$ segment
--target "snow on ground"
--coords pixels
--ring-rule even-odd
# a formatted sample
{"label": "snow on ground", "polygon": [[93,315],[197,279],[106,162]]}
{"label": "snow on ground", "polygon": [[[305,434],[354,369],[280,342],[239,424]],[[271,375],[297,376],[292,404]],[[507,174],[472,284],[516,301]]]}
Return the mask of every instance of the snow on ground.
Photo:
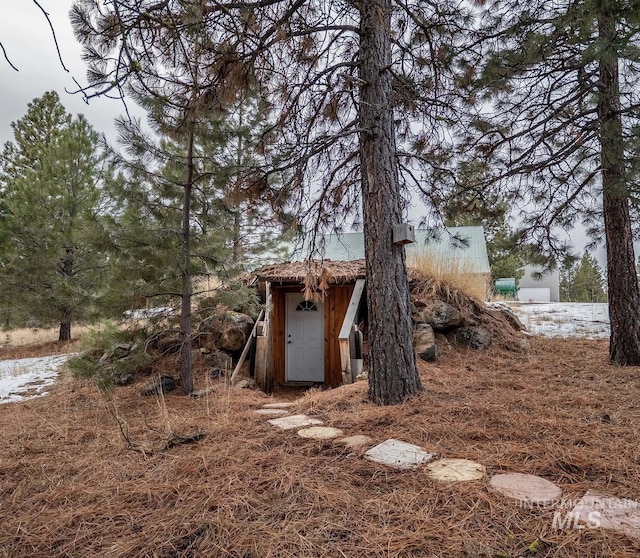
{"label": "snow on ground", "polygon": [[46,395],[46,389],[54,383],[60,367],[71,355],[55,355],[43,357],[0,361],[0,404],[28,399]]}
{"label": "snow on ground", "polygon": [[507,304],[527,328],[530,333],[550,336],[600,338],[607,338],[610,334],[608,303],[511,303]]}

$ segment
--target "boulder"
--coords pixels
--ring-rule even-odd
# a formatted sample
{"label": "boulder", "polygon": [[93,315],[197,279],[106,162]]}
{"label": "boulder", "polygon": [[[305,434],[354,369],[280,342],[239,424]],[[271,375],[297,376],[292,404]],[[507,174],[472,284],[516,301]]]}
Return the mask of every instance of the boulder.
{"label": "boulder", "polygon": [[126,343],[116,343],[112,348],[112,353],[113,357],[118,359],[126,357],[132,350],[132,344]]}
{"label": "boulder", "polygon": [[225,370],[215,367],[207,371],[207,377],[212,380],[218,380],[225,376]]}
{"label": "boulder", "polygon": [[243,331],[247,335],[250,333],[254,325],[254,321],[249,315],[237,312],[230,311],[225,313],[224,317],[223,322],[226,327],[234,327]]}
{"label": "boulder", "polygon": [[444,334],[440,333],[435,333],[435,341],[437,346],[440,351],[445,350],[447,350],[451,348],[450,343],[448,339]]}
{"label": "boulder", "polygon": [[412,298],[412,302],[417,311],[424,309],[427,305],[425,302],[417,298]]}
{"label": "boulder", "polygon": [[214,368],[220,368],[218,369],[228,370],[232,368],[233,364],[231,356],[226,353],[217,350],[205,355],[205,361],[209,364]]}
{"label": "boulder", "polygon": [[435,337],[433,329],[428,324],[418,324],[415,329],[413,342],[414,344],[414,349],[418,356],[423,360],[431,362],[437,358],[439,351],[435,341]]}
{"label": "boulder", "polygon": [[455,337],[456,343],[472,349],[485,349],[492,343],[492,335],[486,328],[480,327],[467,327],[465,328],[461,328],[455,332]]}
{"label": "boulder", "polygon": [[507,306],[500,305],[496,308],[500,313],[507,321],[516,331],[523,331],[526,329],[524,325],[515,313]]}
{"label": "boulder", "polygon": [[463,321],[461,313],[453,306],[441,300],[436,300],[431,306],[424,309],[421,314],[422,321],[432,327],[436,331],[445,331],[460,326]]}
{"label": "boulder", "polygon": [[141,393],[145,396],[154,395],[165,394],[170,392],[176,389],[176,383],[174,379],[170,376],[166,375],[161,375],[147,385],[147,387],[143,389]]}
{"label": "boulder", "polygon": [[246,341],[246,334],[240,329],[231,327],[224,330],[218,344],[219,348],[225,351],[236,352],[242,350]]}
{"label": "boulder", "polygon": [[236,388],[245,389],[253,389],[255,386],[253,379],[247,378],[248,379],[243,379],[237,382],[235,385]]}
{"label": "boulder", "polygon": [[135,382],[135,377],[133,374],[129,373],[129,374],[114,375],[114,383],[118,386],[126,386],[131,384]]}
{"label": "boulder", "polygon": [[226,351],[235,352],[242,350],[253,327],[254,321],[249,315],[237,312],[228,311],[216,316],[208,318],[201,323],[198,329],[201,341],[200,346],[212,351],[216,348]]}

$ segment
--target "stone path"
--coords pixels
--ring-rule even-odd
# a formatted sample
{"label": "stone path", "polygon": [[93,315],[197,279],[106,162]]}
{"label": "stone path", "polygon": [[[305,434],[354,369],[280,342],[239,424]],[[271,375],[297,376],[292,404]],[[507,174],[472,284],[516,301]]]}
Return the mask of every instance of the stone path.
{"label": "stone path", "polygon": [[[539,476],[518,473],[499,473],[488,479],[488,486],[497,493],[514,500],[524,509],[546,506],[560,508],[554,515],[553,528],[602,528],[622,533],[631,538],[640,539],[640,502],[608,496],[595,491],[590,490],[574,505],[567,511],[566,502],[562,500],[562,488]],[[466,482],[483,480],[487,474],[484,465],[469,460],[440,457],[415,445],[395,439],[389,439],[364,451],[364,457],[373,462],[400,469],[414,469],[424,465],[428,475],[433,479],[443,482]],[[297,430],[297,434],[303,438],[321,440],[332,440],[350,449],[361,449],[374,443],[370,437],[359,434],[345,437],[342,430],[322,425],[322,421],[303,414],[290,415],[288,410],[296,405],[291,402],[273,402],[253,411],[256,416],[280,416],[267,420],[270,424],[283,430]]]}
{"label": "stone path", "polygon": [[394,439],[389,439],[384,442],[368,450],[364,455],[367,460],[397,468],[415,468],[433,459],[434,455],[423,450],[418,446]]}
{"label": "stone path", "polygon": [[497,474],[490,479],[489,484],[491,487],[503,495],[515,499],[524,505],[539,506],[544,506],[551,505],[560,500],[563,491],[556,485],[546,479],[532,475],[517,473],[507,473],[505,474]]}

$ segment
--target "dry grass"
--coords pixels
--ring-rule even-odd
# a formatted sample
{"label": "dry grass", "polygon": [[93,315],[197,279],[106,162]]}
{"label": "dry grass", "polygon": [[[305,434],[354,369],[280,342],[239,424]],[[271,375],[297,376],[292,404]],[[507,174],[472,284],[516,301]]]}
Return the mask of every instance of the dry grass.
{"label": "dry grass", "polygon": [[[52,396],[23,403],[0,406],[3,446],[0,458],[0,551],[1,557],[342,557],[531,556],[528,546],[538,540],[537,557],[628,557],[640,555],[640,542],[603,530],[553,530],[551,509],[525,510],[489,490],[486,481],[458,484],[436,483],[422,471],[398,471],[363,460],[361,452],[347,450],[333,443],[302,439],[293,432],[281,432],[250,412],[271,399],[258,392],[223,387],[204,401],[170,395],[161,400],[139,397],[140,385],[119,389],[110,397],[101,396],[91,385],[62,382]],[[505,471],[539,474],[561,485],[567,498],[578,499],[589,487],[640,501],[640,450],[638,446],[640,373],[639,368],[613,368],[606,363],[607,345],[604,341],[534,339],[530,353],[447,351],[435,365],[420,364],[426,392],[397,407],[376,407],[366,401],[366,385],[360,383],[328,391],[312,390],[298,400],[294,411],[308,413],[350,434],[368,434],[377,443],[393,436],[445,456],[470,458],[485,464],[490,474]],[[206,432],[203,441],[169,447],[168,441]]]}
{"label": "dry grass", "polygon": [[[8,330],[0,332],[0,349],[18,347],[22,347],[30,345],[39,345],[58,341],[59,332],[59,328],[20,328],[18,329]],[[85,326],[74,326],[72,332],[74,340],[80,338],[92,328]]]}
{"label": "dry grass", "polygon": [[416,249],[407,252],[407,266],[413,273],[423,277],[431,277],[438,282],[460,291],[479,300],[487,300],[488,294],[488,277],[484,274],[480,273],[477,267],[473,262],[460,260],[456,258],[448,257],[438,252],[432,252],[426,249]]}
{"label": "dry grass", "polygon": [[18,359],[32,357],[37,357],[61,354],[66,354],[78,351],[80,346],[80,341],[76,339],[69,342],[60,342],[56,341],[41,343],[30,345],[21,345],[0,347],[0,360]]}

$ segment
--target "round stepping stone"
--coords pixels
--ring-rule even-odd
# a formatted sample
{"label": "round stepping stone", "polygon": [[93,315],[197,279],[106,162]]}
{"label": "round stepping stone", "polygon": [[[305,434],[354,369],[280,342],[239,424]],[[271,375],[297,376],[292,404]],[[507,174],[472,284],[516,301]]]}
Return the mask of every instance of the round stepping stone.
{"label": "round stepping stone", "polygon": [[343,435],[342,431],[338,429],[330,427],[315,426],[299,430],[298,435],[304,438],[307,438],[319,440],[326,440],[335,438]]}
{"label": "round stepping stone", "polygon": [[436,480],[448,482],[462,482],[482,479],[485,473],[485,469],[481,464],[465,459],[446,458],[427,464],[428,475]]}
{"label": "round stepping stone", "polygon": [[262,409],[254,410],[254,414],[262,415],[275,416],[280,416],[287,415],[288,411],[284,409],[270,408],[266,408],[268,409]]}
{"label": "round stepping stone", "polygon": [[525,504],[531,504],[543,506],[552,504],[559,499],[562,493],[561,488],[546,479],[532,475],[517,473],[509,473],[505,474],[498,474],[491,478],[489,482],[490,486],[503,495],[507,497],[515,499]]}
{"label": "round stepping stone", "polygon": [[368,445],[372,444],[372,440],[370,437],[363,435],[354,435],[337,440],[336,439],[336,443],[344,445],[350,449],[356,449]]}
{"label": "round stepping stone", "polygon": [[372,448],[365,452],[364,457],[369,460],[378,463],[401,469],[415,468],[433,459],[435,454],[426,452],[420,447],[409,443],[394,439],[389,439],[384,442]]}
{"label": "round stepping stone", "polygon": [[282,409],[289,408],[295,406],[295,403],[289,402],[273,402],[275,403],[271,403],[263,405],[263,408],[268,409]]}
{"label": "round stepping stone", "polygon": [[270,419],[267,422],[283,430],[288,430],[297,429],[314,425],[321,425],[323,424],[321,420],[309,417],[303,414],[298,415],[286,416],[278,418]]}

